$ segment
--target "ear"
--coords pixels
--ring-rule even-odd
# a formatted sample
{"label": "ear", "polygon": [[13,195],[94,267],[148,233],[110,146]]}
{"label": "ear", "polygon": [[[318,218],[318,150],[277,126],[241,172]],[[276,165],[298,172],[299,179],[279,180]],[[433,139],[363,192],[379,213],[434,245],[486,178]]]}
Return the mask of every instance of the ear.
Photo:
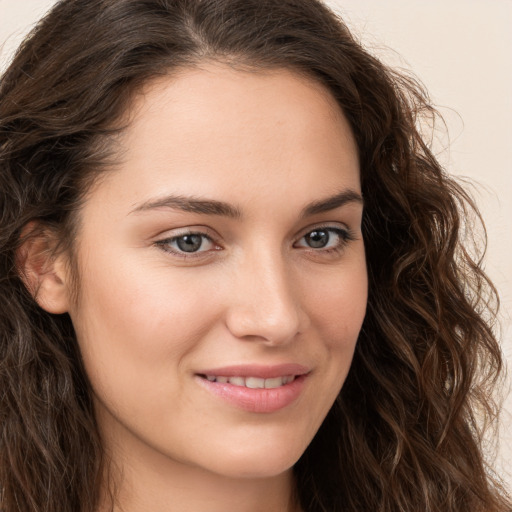
{"label": "ear", "polygon": [[21,235],[22,242],[16,254],[16,260],[18,271],[23,282],[40,307],[50,313],[59,314],[67,312],[69,307],[69,282],[66,261],[66,255],[62,252],[57,253],[57,249],[59,240],[54,230],[38,222],[34,221],[27,224],[24,228]]}

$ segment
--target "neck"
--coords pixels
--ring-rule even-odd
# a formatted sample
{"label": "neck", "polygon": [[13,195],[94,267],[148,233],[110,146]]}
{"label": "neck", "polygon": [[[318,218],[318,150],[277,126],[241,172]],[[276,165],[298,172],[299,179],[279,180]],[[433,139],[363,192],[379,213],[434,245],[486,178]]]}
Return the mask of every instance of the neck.
{"label": "neck", "polygon": [[[116,487],[113,512],[182,512],[194,510],[204,510],[210,512],[222,512],[233,510],[240,512],[299,512],[291,491],[291,479],[289,475],[284,475],[280,478],[238,481],[229,478],[209,477],[196,471],[182,471],[180,475],[174,473],[170,475],[148,473],[135,475],[125,470],[121,484]],[[100,510],[111,510],[109,501],[105,500]]]}

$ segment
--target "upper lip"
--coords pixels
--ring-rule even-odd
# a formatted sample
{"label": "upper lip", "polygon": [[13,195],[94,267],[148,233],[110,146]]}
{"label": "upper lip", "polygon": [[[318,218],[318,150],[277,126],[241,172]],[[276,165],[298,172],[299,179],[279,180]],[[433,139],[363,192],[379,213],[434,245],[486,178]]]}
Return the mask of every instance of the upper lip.
{"label": "upper lip", "polygon": [[294,363],[286,363],[275,365],[262,365],[256,364],[234,365],[214,368],[202,370],[197,372],[198,375],[206,375],[232,377],[254,377],[266,379],[292,375],[297,376],[306,374],[310,372],[309,368],[303,365]]}

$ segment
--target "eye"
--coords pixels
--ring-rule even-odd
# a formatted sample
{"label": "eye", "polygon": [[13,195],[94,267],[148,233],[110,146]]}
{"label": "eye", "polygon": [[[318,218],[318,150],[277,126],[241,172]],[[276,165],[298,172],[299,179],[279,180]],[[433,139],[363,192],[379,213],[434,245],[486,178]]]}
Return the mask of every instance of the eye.
{"label": "eye", "polygon": [[209,236],[203,233],[186,233],[181,235],[169,238],[156,242],[156,244],[164,250],[171,253],[176,253],[174,254],[185,256],[189,254],[200,253],[213,250],[217,247]]}
{"label": "eye", "polygon": [[320,227],[310,231],[300,238],[298,242],[294,245],[297,247],[303,247],[311,249],[328,250],[326,251],[340,249],[349,241],[353,239],[353,237],[349,231],[344,229],[332,227]]}

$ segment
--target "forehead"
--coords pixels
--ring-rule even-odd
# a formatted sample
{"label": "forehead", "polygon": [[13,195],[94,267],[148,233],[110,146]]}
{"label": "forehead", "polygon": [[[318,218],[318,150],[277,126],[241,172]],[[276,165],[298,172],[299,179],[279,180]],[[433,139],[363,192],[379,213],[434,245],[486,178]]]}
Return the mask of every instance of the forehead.
{"label": "forehead", "polygon": [[311,190],[325,196],[344,187],[359,190],[359,166],[356,146],[349,125],[336,101],[323,85],[290,70],[243,71],[221,64],[207,63],[199,67],[182,70],[172,76],[161,77],[147,84],[131,105],[129,123],[120,140],[122,160],[118,171],[110,174],[106,181],[116,181],[116,194],[134,203],[142,196],[168,193],[212,197],[223,195],[222,200],[236,202],[241,198],[248,199],[262,196],[288,194],[291,187],[297,196],[304,196],[304,202],[308,202]]}

